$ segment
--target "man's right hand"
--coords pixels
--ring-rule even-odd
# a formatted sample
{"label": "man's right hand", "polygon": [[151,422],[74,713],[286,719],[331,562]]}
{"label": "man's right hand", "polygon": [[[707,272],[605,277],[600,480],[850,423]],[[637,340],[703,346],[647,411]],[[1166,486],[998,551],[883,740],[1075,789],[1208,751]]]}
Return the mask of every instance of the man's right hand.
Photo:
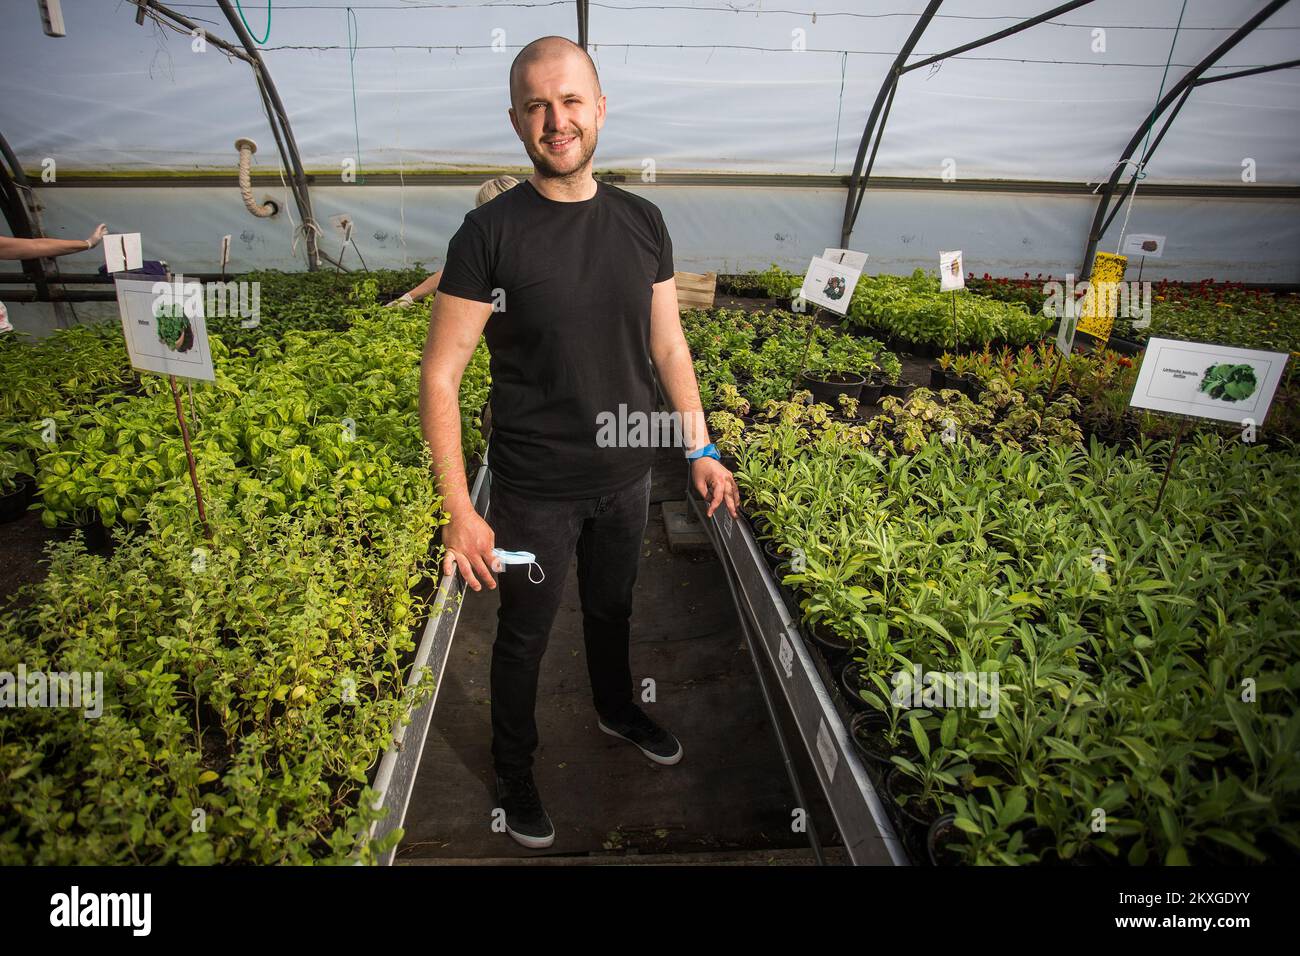
{"label": "man's right hand", "polygon": [[496,569],[493,551],[495,540],[494,532],[485,520],[471,507],[452,512],[449,523],[443,527],[442,543],[444,547],[443,572],[449,575],[458,570],[471,589],[478,591],[482,589],[481,578],[491,590],[496,588],[496,582],[490,571]]}

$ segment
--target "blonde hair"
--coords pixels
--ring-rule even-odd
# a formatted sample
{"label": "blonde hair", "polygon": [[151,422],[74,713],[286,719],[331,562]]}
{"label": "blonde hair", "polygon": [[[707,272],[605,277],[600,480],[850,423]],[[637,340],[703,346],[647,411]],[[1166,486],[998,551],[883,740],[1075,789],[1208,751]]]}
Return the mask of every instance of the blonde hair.
{"label": "blonde hair", "polygon": [[476,207],[484,204],[513,187],[519,185],[519,179],[509,175],[503,175],[487,181],[481,186],[476,196]]}

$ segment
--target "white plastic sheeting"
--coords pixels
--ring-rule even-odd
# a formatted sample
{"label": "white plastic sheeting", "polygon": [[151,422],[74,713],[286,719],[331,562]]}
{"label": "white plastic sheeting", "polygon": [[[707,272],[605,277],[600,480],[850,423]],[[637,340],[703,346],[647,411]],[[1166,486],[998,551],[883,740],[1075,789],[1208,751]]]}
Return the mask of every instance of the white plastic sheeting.
{"label": "white plastic sheeting", "polygon": [[[590,7],[590,41],[608,100],[609,116],[597,155],[599,166],[639,168],[648,157],[661,169],[847,174],[880,82],[923,7],[923,0],[663,0],[601,0]],[[939,177],[948,159],[959,177],[1083,181],[1104,180],[1158,93],[1264,5],[1262,0],[1188,0],[1175,37],[1184,0],[1098,0],[1055,20],[903,78],[877,163],[880,175]],[[508,66],[519,46],[543,34],[577,35],[573,3],[451,4],[370,0],[274,0],[264,56],[284,100],[307,167],[334,172],[359,150],[362,170],[517,165],[526,160],[506,117]],[[153,25],[136,26],[132,5],[108,0],[63,0],[68,37],[45,38],[33,2],[6,7],[0,61],[9,94],[0,108],[0,127],[29,169],[48,156],[66,170],[233,168],[235,138],[247,135],[260,141],[259,167],[275,167],[276,157],[249,68],[214,49],[193,53],[191,39]],[[1300,72],[1292,70],[1229,81],[1194,92],[1149,169],[1150,181],[1241,184],[1242,160],[1253,159],[1258,183],[1300,183]],[[916,48],[918,58],[1005,28],[1052,6],[1051,0],[949,0]],[[1274,14],[1209,74],[1293,59],[1300,32],[1300,4]],[[234,34],[212,0],[179,0],[171,6],[229,40]],[[265,0],[245,0],[243,6],[255,36],[266,30]]]}
{"label": "white plastic sheeting", "polygon": [[[236,182],[236,137],[259,140],[254,171],[273,172],[280,164],[248,66],[151,24],[136,26],[132,5],[111,0],[63,0],[68,38],[44,38],[33,3],[8,6],[0,39],[0,70],[8,94],[0,104],[0,127],[31,174],[52,158],[59,172],[224,170],[229,188],[39,187],[47,235],[81,238],[98,222],[145,235],[145,254],[191,273],[216,269],[222,235],[233,235],[231,270],[304,267],[302,244],[291,244],[296,209],[281,186],[253,190],[280,199],[282,213],[260,221],[244,212]],[[920,0],[671,0],[602,0],[591,5],[590,39],[610,108],[596,157],[598,169],[640,169],[647,158],[661,171],[847,174],[883,75],[925,4]],[[962,178],[1103,181],[1159,93],[1265,4],[1260,0],[1191,0],[1099,1],[1050,22],[902,79],[874,174],[939,180],[946,166]],[[265,57],[288,111],[306,166],[328,182],[358,150],[365,171],[519,167],[528,161],[506,118],[508,64],[521,45],[543,34],[577,35],[573,3],[432,5],[392,0],[275,0]],[[1241,163],[1251,159],[1257,185],[1300,185],[1300,71],[1288,70],[1213,85],[1193,93],[1149,167],[1147,183],[1203,183],[1239,187],[1234,198],[1173,198],[1138,192],[1126,229],[1169,236],[1165,259],[1146,263],[1146,277],[1300,283],[1300,202],[1252,198]],[[1074,272],[1097,201],[1089,196],[874,188],[867,193],[850,245],[870,254],[869,273],[934,268],[939,250],[962,248],[970,271],[1003,275]],[[841,188],[636,185],[665,211],[679,270],[735,272],[776,263],[800,271],[824,247],[838,245],[845,192]],[[343,237],[327,225],[331,214],[346,213],[357,223],[356,241],[369,267],[441,264],[447,240],[473,203],[474,187],[338,183],[310,190],[326,253],[337,255]],[[918,58],[1007,27],[1052,6],[1052,0],[949,0],[918,46]],[[1292,59],[1300,33],[1300,4],[1290,4],[1239,45],[1209,75]],[[234,36],[214,2],[169,4],[229,40]],[[9,304],[15,326],[35,331],[52,325],[50,306]],[[255,36],[265,29],[265,0],[243,2]],[[62,260],[67,272],[95,271],[95,254]],[[1121,212],[1100,246],[1114,252],[1125,215]],[[81,317],[105,310],[87,303],[76,308]],[[355,10],[350,54],[348,4]]]}

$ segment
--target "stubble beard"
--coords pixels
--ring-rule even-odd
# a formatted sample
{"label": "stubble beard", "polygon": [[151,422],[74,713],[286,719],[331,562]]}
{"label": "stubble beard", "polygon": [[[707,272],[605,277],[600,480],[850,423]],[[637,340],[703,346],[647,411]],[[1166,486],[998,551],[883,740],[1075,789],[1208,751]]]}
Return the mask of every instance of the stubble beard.
{"label": "stubble beard", "polygon": [[536,174],[541,178],[561,183],[566,182],[577,183],[593,157],[597,143],[597,132],[594,128],[578,130],[576,134],[582,151],[578,163],[570,170],[563,170],[557,167],[551,157],[542,150],[538,150],[538,145],[531,142],[525,143],[526,151],[534,166]]}

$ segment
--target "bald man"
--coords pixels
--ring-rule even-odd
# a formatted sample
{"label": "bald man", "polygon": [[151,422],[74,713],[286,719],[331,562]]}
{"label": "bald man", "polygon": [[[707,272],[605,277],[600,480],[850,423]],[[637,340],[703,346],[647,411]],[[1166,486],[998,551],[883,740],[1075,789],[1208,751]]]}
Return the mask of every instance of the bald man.
{"label": "bald man", "polygon": [[[682,759],[682,744],[635,704],[629,657],[629,624],[642,537],[647,521],[653,448],[645,430],[611,438],[600,423],[657,411],[654,372],[682,423],[681,440],[694,487],[707,501],[709,515],[722,505],[734,516],[739,499],[737,485],[708,440],[690,353],[680,326],[670,236],[655,204],[592,177],[592,159],[607,110],[595,64],[583,49],[563,37],[544,37],[525,46],[511,65],[509,119],[535,169],[531,178],[466,215],[450,242],[422,360],[421,416],[450,522],[444,527],[444,573],[460,572],[471,589],[500,588],[500,608],[491,666],[492,746],[497,792],[509,835],[526,848],[552,846],[555,831],[533,781],[532,764],[538,738],[535,714],[539,668],[560,601],[570,560],[576,552],[587,665],[600,731],[634,744],[655,764],[673,765]],[[462,374],[482,333],[491,353],[490,509],[486,521],[471,506],[461,455],[458,392]],[[503,572],[494,549],[531,552],[537,564]]]}

